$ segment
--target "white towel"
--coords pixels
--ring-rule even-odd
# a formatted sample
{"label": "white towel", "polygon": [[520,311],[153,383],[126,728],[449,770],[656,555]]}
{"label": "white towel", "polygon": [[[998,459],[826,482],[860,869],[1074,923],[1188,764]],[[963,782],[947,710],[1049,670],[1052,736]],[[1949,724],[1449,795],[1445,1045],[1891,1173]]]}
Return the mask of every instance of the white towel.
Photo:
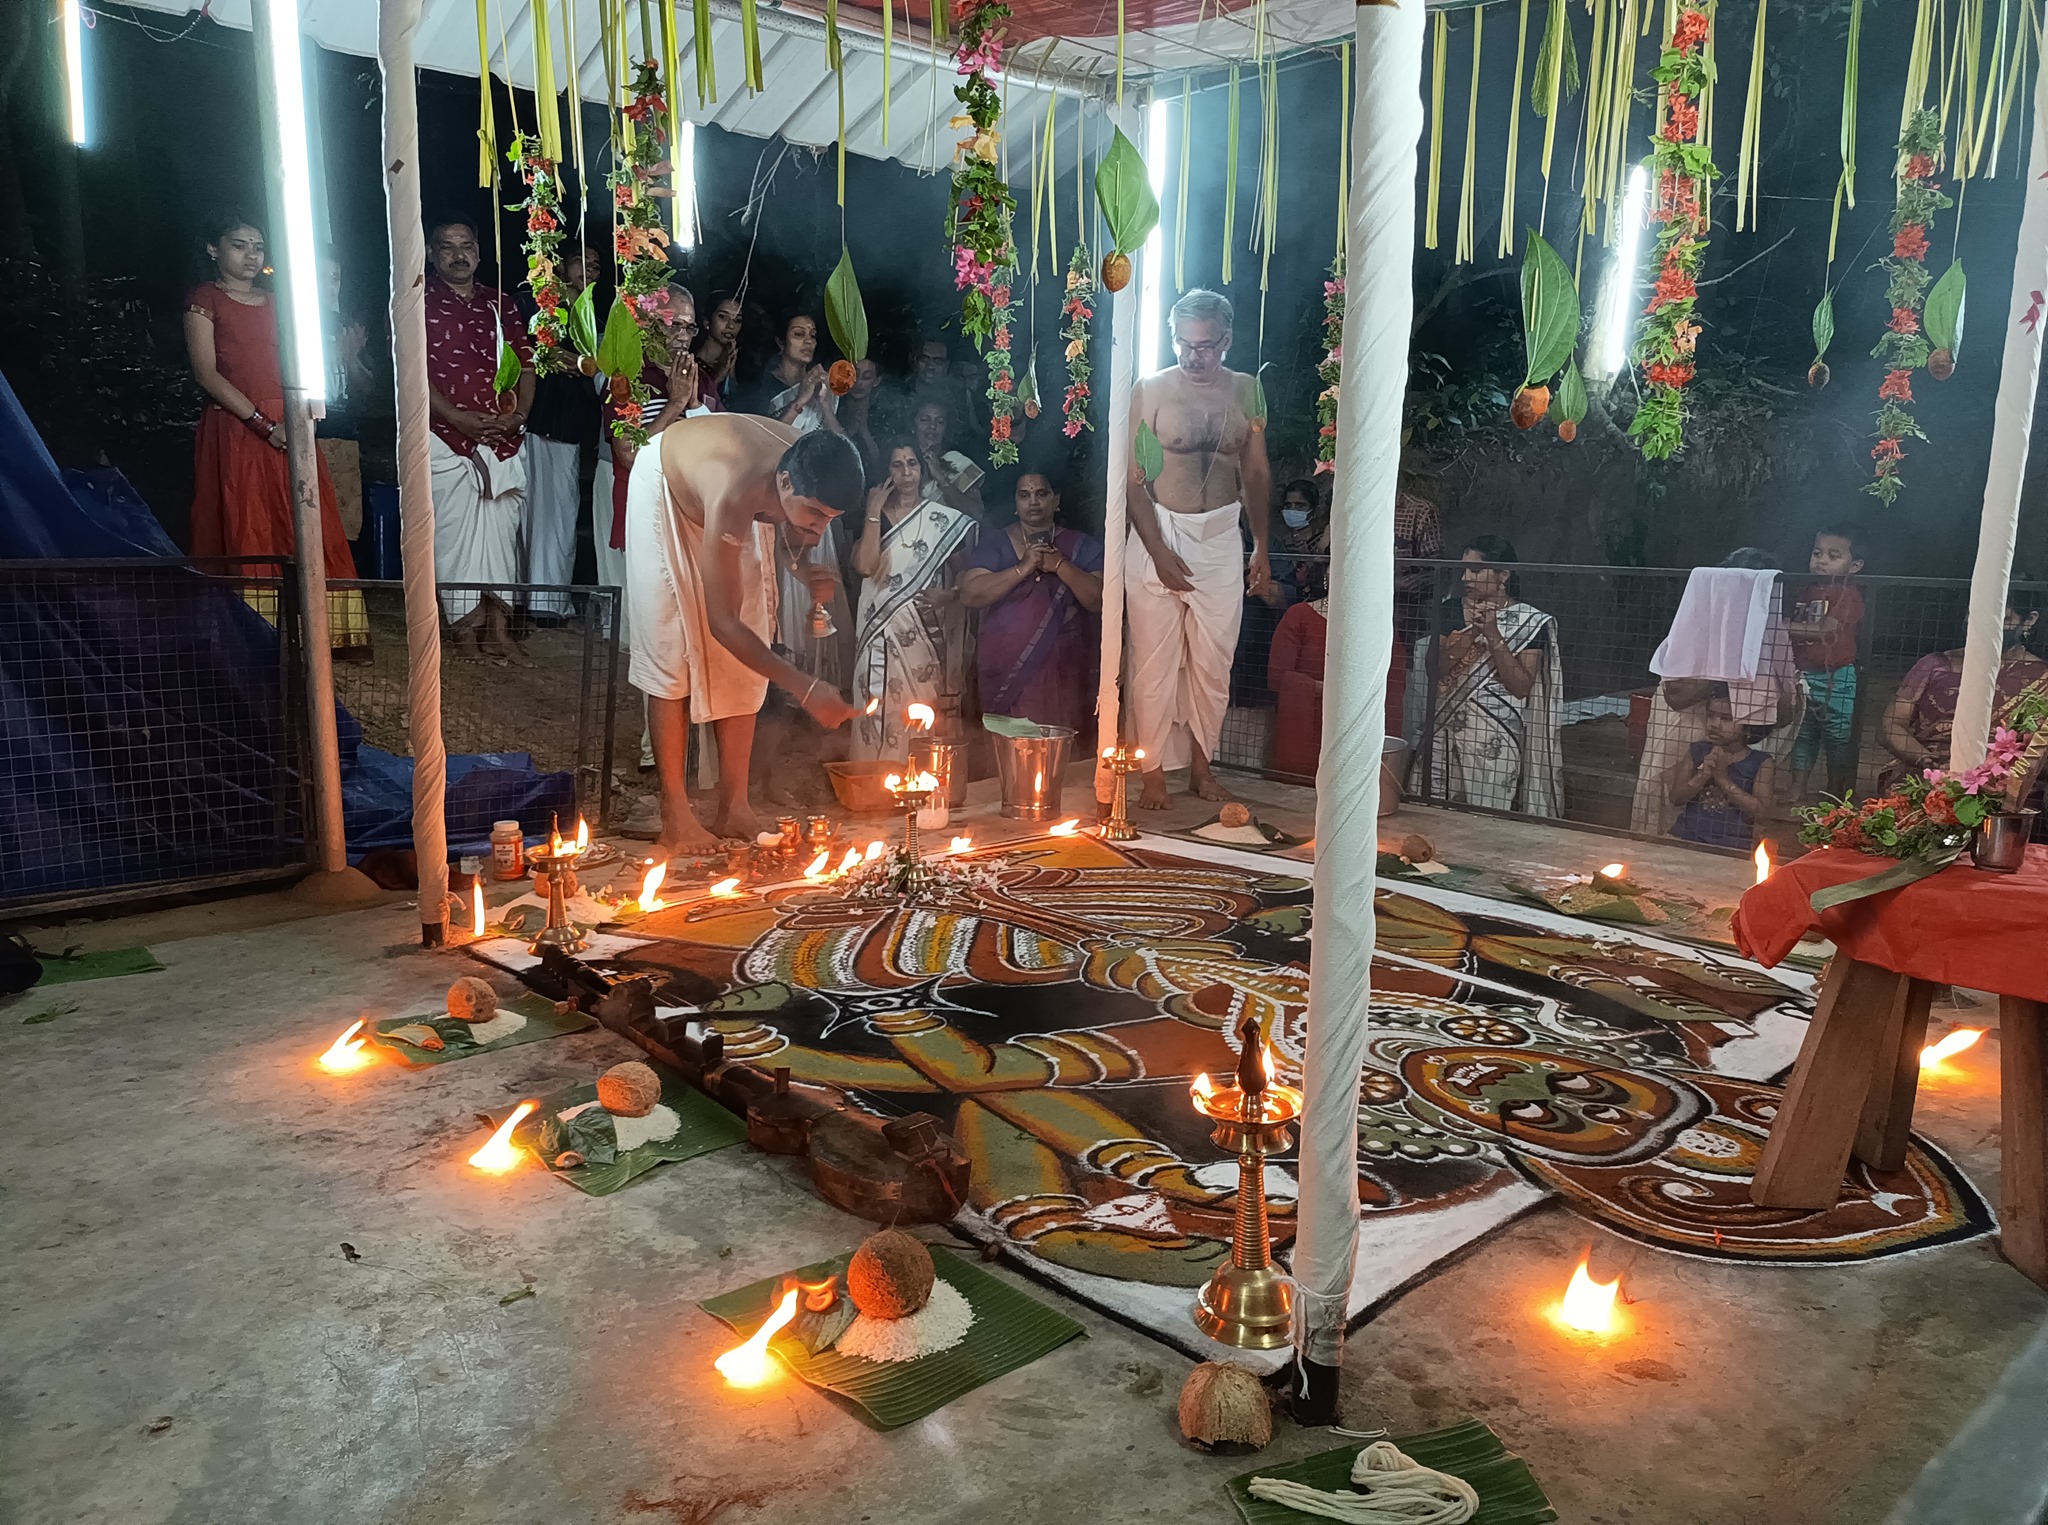
{"label": "white towel", "polygon": [[1692,570],[1681,603],[1667,636],[1650,661],[1650,669],[1659,676],[1734,681],[1756,679],[1768,620],[1775,604],[1777,571],[1740,568],[1699,567]]}

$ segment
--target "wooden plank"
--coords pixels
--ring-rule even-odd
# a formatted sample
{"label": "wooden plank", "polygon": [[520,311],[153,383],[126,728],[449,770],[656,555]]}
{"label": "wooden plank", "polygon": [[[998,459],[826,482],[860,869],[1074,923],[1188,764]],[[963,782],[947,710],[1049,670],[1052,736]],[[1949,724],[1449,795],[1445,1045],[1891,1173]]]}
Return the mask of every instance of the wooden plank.
{"label": "wooden plank", "polygon": [[2048,1010],[2043,1004],[2012,996],[2002,996],[2000,1021],[2002,1158],[2001,1165],[2001,1248],[2006,1257],[2035,1283],[2048,1287],[2048,1104],[2044,1104],[2044,1091],[2048,1091]]}
{"label": "wooden plank", "polygon": [[1860,1120],[1853,1148],[1854,1156],[1880,1172],[1894,1172],[1902,1168],[1909,1145],[1912,1115],[1934,984],[1920,979],[1901,979],[1877,1049],[1873,1083]]}
{"label": "wooden plank", "polygon": [[1801,1047],[1790,1084],[1774,1123],[1749,1195],[1763,1206],[1811,1209],[1829,1208],[1838,1200],[1847,1163],[1878,1065],[1878,1041],[1893,1013],[1906,977],[1838,954],[1831,963],[1812,1024]]}

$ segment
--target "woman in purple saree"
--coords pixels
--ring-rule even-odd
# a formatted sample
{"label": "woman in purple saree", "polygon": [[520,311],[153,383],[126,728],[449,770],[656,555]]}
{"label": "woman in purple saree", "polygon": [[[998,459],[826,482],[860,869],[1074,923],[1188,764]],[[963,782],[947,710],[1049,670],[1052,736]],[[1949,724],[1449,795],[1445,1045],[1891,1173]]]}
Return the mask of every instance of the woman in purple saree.
{"label": "woman in purple saree", "polygon": [[964,606],[982,611],[977,648],[982,712],[1082,730],[1092,709],[1099,656],[1099,619],[1104,548],[1100,541],[1073,529],[1055,526],[1060,497],[1045,472],[1027,471],[1017,479],[1015,523],[982,536],[960,585]]}

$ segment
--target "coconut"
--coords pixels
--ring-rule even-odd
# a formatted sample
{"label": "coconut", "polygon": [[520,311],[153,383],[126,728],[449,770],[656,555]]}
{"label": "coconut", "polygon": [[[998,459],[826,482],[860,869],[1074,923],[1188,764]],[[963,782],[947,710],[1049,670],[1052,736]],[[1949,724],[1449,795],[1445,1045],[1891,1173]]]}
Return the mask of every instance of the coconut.
{"label": "coconut", "polygon": [[832,364],[828,372],[828,387],[835,396],[842,396],[850,392],[857,379],[857,371],[853,362],[841,358]]}
{"label": "coconut", "polygon": [[1932,351],[1927,362],[1927,368],[1934,379],[1943,382],[1953,376],[1955,369],[1955,361],[1951,349],[1939,348]]}
{"label": "coconut", "polygon": [[899,1319],[921,1311],[929,1301],[936,1273],[931,1254],[923,1242],[903,1230],[889,1229],[868,1237],[851,1257],[846,1274],[847,1293],[860,1313],[873,1319]]}
{"label": "coconut", "polygon": [[1132,268],[1130,257],[1121,251],[1113,251],[1103,259],[1100,270],[1100,284],[1107,290],[1113,293],[1122,291],[1131,280]]}
{"label": "coconut", "polygon": [[1233,801],[1223,805],[1219,811],[1218,824],[1227,827],[1242,827],[1250,824],[1252,819],[1250,809],[1240,802]]}
{"label": "coconut", "polygon": [[1196,1367],[1186,1379],[1178,1400],[1178,1421],[1184,1437],[1200,1445],[1235,1444],[1262,1449],[1272,1438],[1271,1406],[1259,1375],[1247,1367],[1233,1363],[1206,1362]]}
{"label": "coconut", "polygon": [[447,991],[446,1004],[449,1015],[459,1020],[472,1023],[487,1023],[497,1015],[498,1007],[497,993],[489,983],[475,976],[465,976],[455,981]]}
{"label": "coconut", "polygon": [[1435,853],[1433,845],[1428,838],[1418,833],[1411,833],[1403,837],[1399,845],[1399,854],[1413,864],[1434,861]]}
{"label": "coconut", "polygon": [[614,1116],[641,1117],[648,1115],[659,1101],[662,1087],[659,1076],[645,1062],[627,1061],[611,1067],[598,1078],[596,1085],[598,1102]]}
{"label": "coconut", "polygon": [[1567,444],[1573,443],[1576,439],[1578,431],[1578,425],[1576,421],[1566,419],[1559,422],[1557,426],[1557,433],[1560,441]]}
{"label": "coconut", "polygon": [[1518,388],[1511,401],[1510,410],[1511,420],[1517,428],[1526,430],[1532,427],[1546,415],[1550,401],[1550,389],[1543,385],[1525,385]]}
{"label": "coconut", "polygon": [[1830,368],[1821,360],[1817,359],[1810,368],[1808,374],[1809,387],[1817,389],[1827,386],[1831,378]]}

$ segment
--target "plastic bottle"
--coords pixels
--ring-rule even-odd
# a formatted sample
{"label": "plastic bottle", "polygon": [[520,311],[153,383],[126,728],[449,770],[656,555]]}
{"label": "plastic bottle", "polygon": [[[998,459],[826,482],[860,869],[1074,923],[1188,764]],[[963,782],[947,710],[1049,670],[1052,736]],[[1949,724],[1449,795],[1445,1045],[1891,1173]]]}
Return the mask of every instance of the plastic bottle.
{"label": "plastic bottle", "polygon": [[501,820],[494,823],[490,839],[492,851],[491,877],[500,881],[509,881],[521,878],[525,873],[525,864],[522,829],[518,820]]}

